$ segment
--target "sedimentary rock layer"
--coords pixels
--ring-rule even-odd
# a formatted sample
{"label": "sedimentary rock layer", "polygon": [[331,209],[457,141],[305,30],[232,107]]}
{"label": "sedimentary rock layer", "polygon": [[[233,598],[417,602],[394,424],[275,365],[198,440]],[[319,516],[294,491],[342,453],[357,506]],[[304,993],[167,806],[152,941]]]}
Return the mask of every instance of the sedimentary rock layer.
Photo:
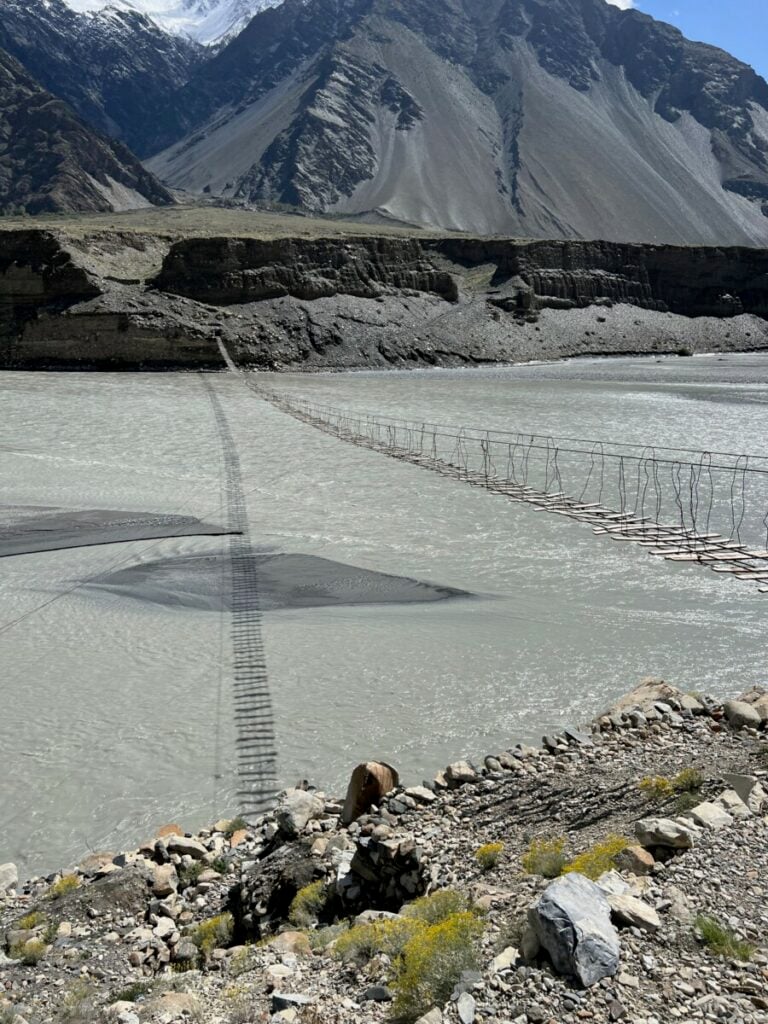
{"label": "sedimentary rock layer", "polygon": [[[223,340],[238,362],[260,367],[321,369],[373,366],[460,365],[583,355],[768,349],[768,251],[759,249],[656,246],[599,242],[374,236],[256,239],[225,237],[184,239],[172,244],[157,237],[102,235],[76,239],[41,231],[0,233],[0,360],[3,366],[136,368],[222,366],[216,341]],[[119,246],[137,256],[126,260],[139,276],[120,274]],[[150,270],[149,254],[165,251],[159,275]]]}

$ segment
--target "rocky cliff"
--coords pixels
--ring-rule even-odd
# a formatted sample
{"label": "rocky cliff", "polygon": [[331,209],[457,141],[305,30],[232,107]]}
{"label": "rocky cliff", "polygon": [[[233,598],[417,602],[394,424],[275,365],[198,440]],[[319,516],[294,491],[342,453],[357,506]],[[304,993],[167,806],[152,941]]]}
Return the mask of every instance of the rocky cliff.
{"label": "rocky cliff", "polygon": [[[261,367],[313,369],[376,366],[461,365],[584,355],[768,349],[768,250],[629,245],[604,242],[525,242],[495,239],[346,236],[335,238],[189,238],[174,242],[113,234],[76,240],[59,233],[30,231],[0,233],[0,341],[4,366],[221,366],[216,341],[223,340],[237,361]],[[121,245],[138,267],[162,258],[161,270],[145,279],[120,274]]]}

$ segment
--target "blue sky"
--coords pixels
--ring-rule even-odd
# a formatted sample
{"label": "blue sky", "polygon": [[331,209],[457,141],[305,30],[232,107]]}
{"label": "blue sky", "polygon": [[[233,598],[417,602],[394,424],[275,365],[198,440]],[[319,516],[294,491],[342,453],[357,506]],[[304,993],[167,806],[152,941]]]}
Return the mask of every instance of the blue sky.
{"label": "blue sky", "polygon": [[610,0],[623,8],[632,6],[658,19],[670,23],[681,29],[688,38],[713,44],[726,50],[752,66],[764,77],[768,77],[768,0],[634,0],[634,4],[626,0]]}

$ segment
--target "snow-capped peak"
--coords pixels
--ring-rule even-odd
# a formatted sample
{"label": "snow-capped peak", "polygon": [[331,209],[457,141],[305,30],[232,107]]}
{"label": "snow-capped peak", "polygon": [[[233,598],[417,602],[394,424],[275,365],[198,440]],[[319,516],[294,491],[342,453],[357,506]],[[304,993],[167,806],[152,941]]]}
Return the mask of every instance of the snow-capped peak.
{"label": "snow-capped peak", "polygon": [[187,36],[204,45],[211,45],[230,38],[239,32],[260,11],[279,4],[282,0],[64,0],[69,7],[80,13],[101,11],[108,7],[138,11],[146,15],[167,31]]}

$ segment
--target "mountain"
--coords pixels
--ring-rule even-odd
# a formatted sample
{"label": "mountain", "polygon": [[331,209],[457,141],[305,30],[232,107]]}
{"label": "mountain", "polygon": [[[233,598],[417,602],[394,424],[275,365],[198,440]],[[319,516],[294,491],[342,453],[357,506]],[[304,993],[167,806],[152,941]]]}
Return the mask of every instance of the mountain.
{"label": "mountain", "polygon": [[[111,6],[119,10],[141,12],[168,32],[187,37],[203,45],[217,44],[234,36],[243,29],[256,13],[280,2],[280,0],[112,0]],[[69,7],[78,12],[88,12],[101,11],[107,6],[103,0],[66,0]]]}
{"label": "mountain", "polygon": [[158,121],[157,154],[147,165],[168,183],[194,193],[204,191],[246,203],[279,202],[311,210],[485,233],[716,244],[768,244],[768,84],[746,65],[717,48],[686,40],[678,30],[638,12],[594,0],[290,0],[256,16],[232,42],[195,71]]}
{"label": "mountain", "polygon": [[44,90],[13,57],[0,49],[0,212],[118,211],[173,202],[172,197],[122,144],[99,136],[86,126],[65,103]]}
{"label": "mountain", "polygon": [[206,50],[189,40],[169,35],[142,13],[110,7],[93,14],[77,14],[62,0],[4,0],[0,17],[0,46],[17,59],[46,88],[69,103],[81,117],[100,132],[119,139],[142,156],[146,153],[147,126],[152,125],[171,94],[186,82],[195,66],[203,61]]}

